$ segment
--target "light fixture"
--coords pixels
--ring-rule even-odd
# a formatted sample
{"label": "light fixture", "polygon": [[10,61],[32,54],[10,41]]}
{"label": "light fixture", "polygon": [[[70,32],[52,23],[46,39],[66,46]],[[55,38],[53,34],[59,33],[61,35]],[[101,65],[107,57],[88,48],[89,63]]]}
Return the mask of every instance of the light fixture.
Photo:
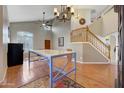
{"label": "light fixture", "polygon": [[54,19],[48,19],[50,20],[46,19],[45,18],[45,12],[43,12],[43,16],[41,17],[43,17],[41,21],[39,22],[41,22],[40,29],[43,30],[43,29],[46,30],[51,30],[52,28],[52,26]]}
{"label": "light fixture", "polygon": [[66,22],[64,21],[69,21],[74,14],[74,9],[69,5],[61,5],[60,8],[60,10],[56,8],[54,8],[54,15],[58,20],[62,21]]}
{"label": "light fixture", "polygon": [[45,23],[45,12],[43,12],[43,16],[42,25],[43,26],[47,25]]}
{"label": "light fixture", "polygon": [[79,12],[78,8],[76,11],[78,12],[75,14],[75,18],[78,19],[80,18]]}

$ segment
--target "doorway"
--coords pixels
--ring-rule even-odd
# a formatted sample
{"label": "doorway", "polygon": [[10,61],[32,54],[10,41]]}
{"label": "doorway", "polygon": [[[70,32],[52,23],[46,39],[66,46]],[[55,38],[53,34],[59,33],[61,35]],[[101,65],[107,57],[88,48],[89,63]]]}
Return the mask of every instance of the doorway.
{"label": "doorway", "polygon": [[45,40],[45,49],[51,49],[51,41],[49,40]]}

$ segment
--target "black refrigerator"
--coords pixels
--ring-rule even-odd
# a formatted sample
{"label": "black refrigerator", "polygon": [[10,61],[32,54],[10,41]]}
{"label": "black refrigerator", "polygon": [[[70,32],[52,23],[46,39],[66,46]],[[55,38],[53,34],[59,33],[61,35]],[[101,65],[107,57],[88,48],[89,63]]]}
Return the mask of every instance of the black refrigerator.
{"label": "black refrigerator", "polygon": [[8,67],[14,66],[18,65],[23,64],[23,44],[17,43],[9,43],[8,46],[8,51],[7,55],[8,63]]}

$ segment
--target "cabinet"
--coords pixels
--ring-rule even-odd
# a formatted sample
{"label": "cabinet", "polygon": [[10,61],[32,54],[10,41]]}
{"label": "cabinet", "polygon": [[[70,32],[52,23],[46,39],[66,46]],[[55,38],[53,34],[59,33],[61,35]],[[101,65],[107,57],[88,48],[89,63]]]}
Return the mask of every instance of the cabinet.
{"label": "cabinet", "polygon": [[9,43],[8,46],[8,51],[7,55],[8,63],[8,67],[18,65],[23,64],[23,44],[15,43]]}

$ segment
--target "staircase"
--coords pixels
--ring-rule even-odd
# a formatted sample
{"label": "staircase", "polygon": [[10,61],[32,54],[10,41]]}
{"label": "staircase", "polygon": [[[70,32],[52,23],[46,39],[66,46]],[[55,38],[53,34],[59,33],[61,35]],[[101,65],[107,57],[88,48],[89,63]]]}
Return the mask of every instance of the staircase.
{"label": "staircase", "polygon": [[110,59],[110,46],[107,45],[102,41],[93,33],[90,31],[88,27],[84,27],[82,28],[76,29],[71,32],[71,42],[77,42],[88,43],[92,45],[93,47],[97,49],[97,51],[99,51],[102,55],[108,59]]}

